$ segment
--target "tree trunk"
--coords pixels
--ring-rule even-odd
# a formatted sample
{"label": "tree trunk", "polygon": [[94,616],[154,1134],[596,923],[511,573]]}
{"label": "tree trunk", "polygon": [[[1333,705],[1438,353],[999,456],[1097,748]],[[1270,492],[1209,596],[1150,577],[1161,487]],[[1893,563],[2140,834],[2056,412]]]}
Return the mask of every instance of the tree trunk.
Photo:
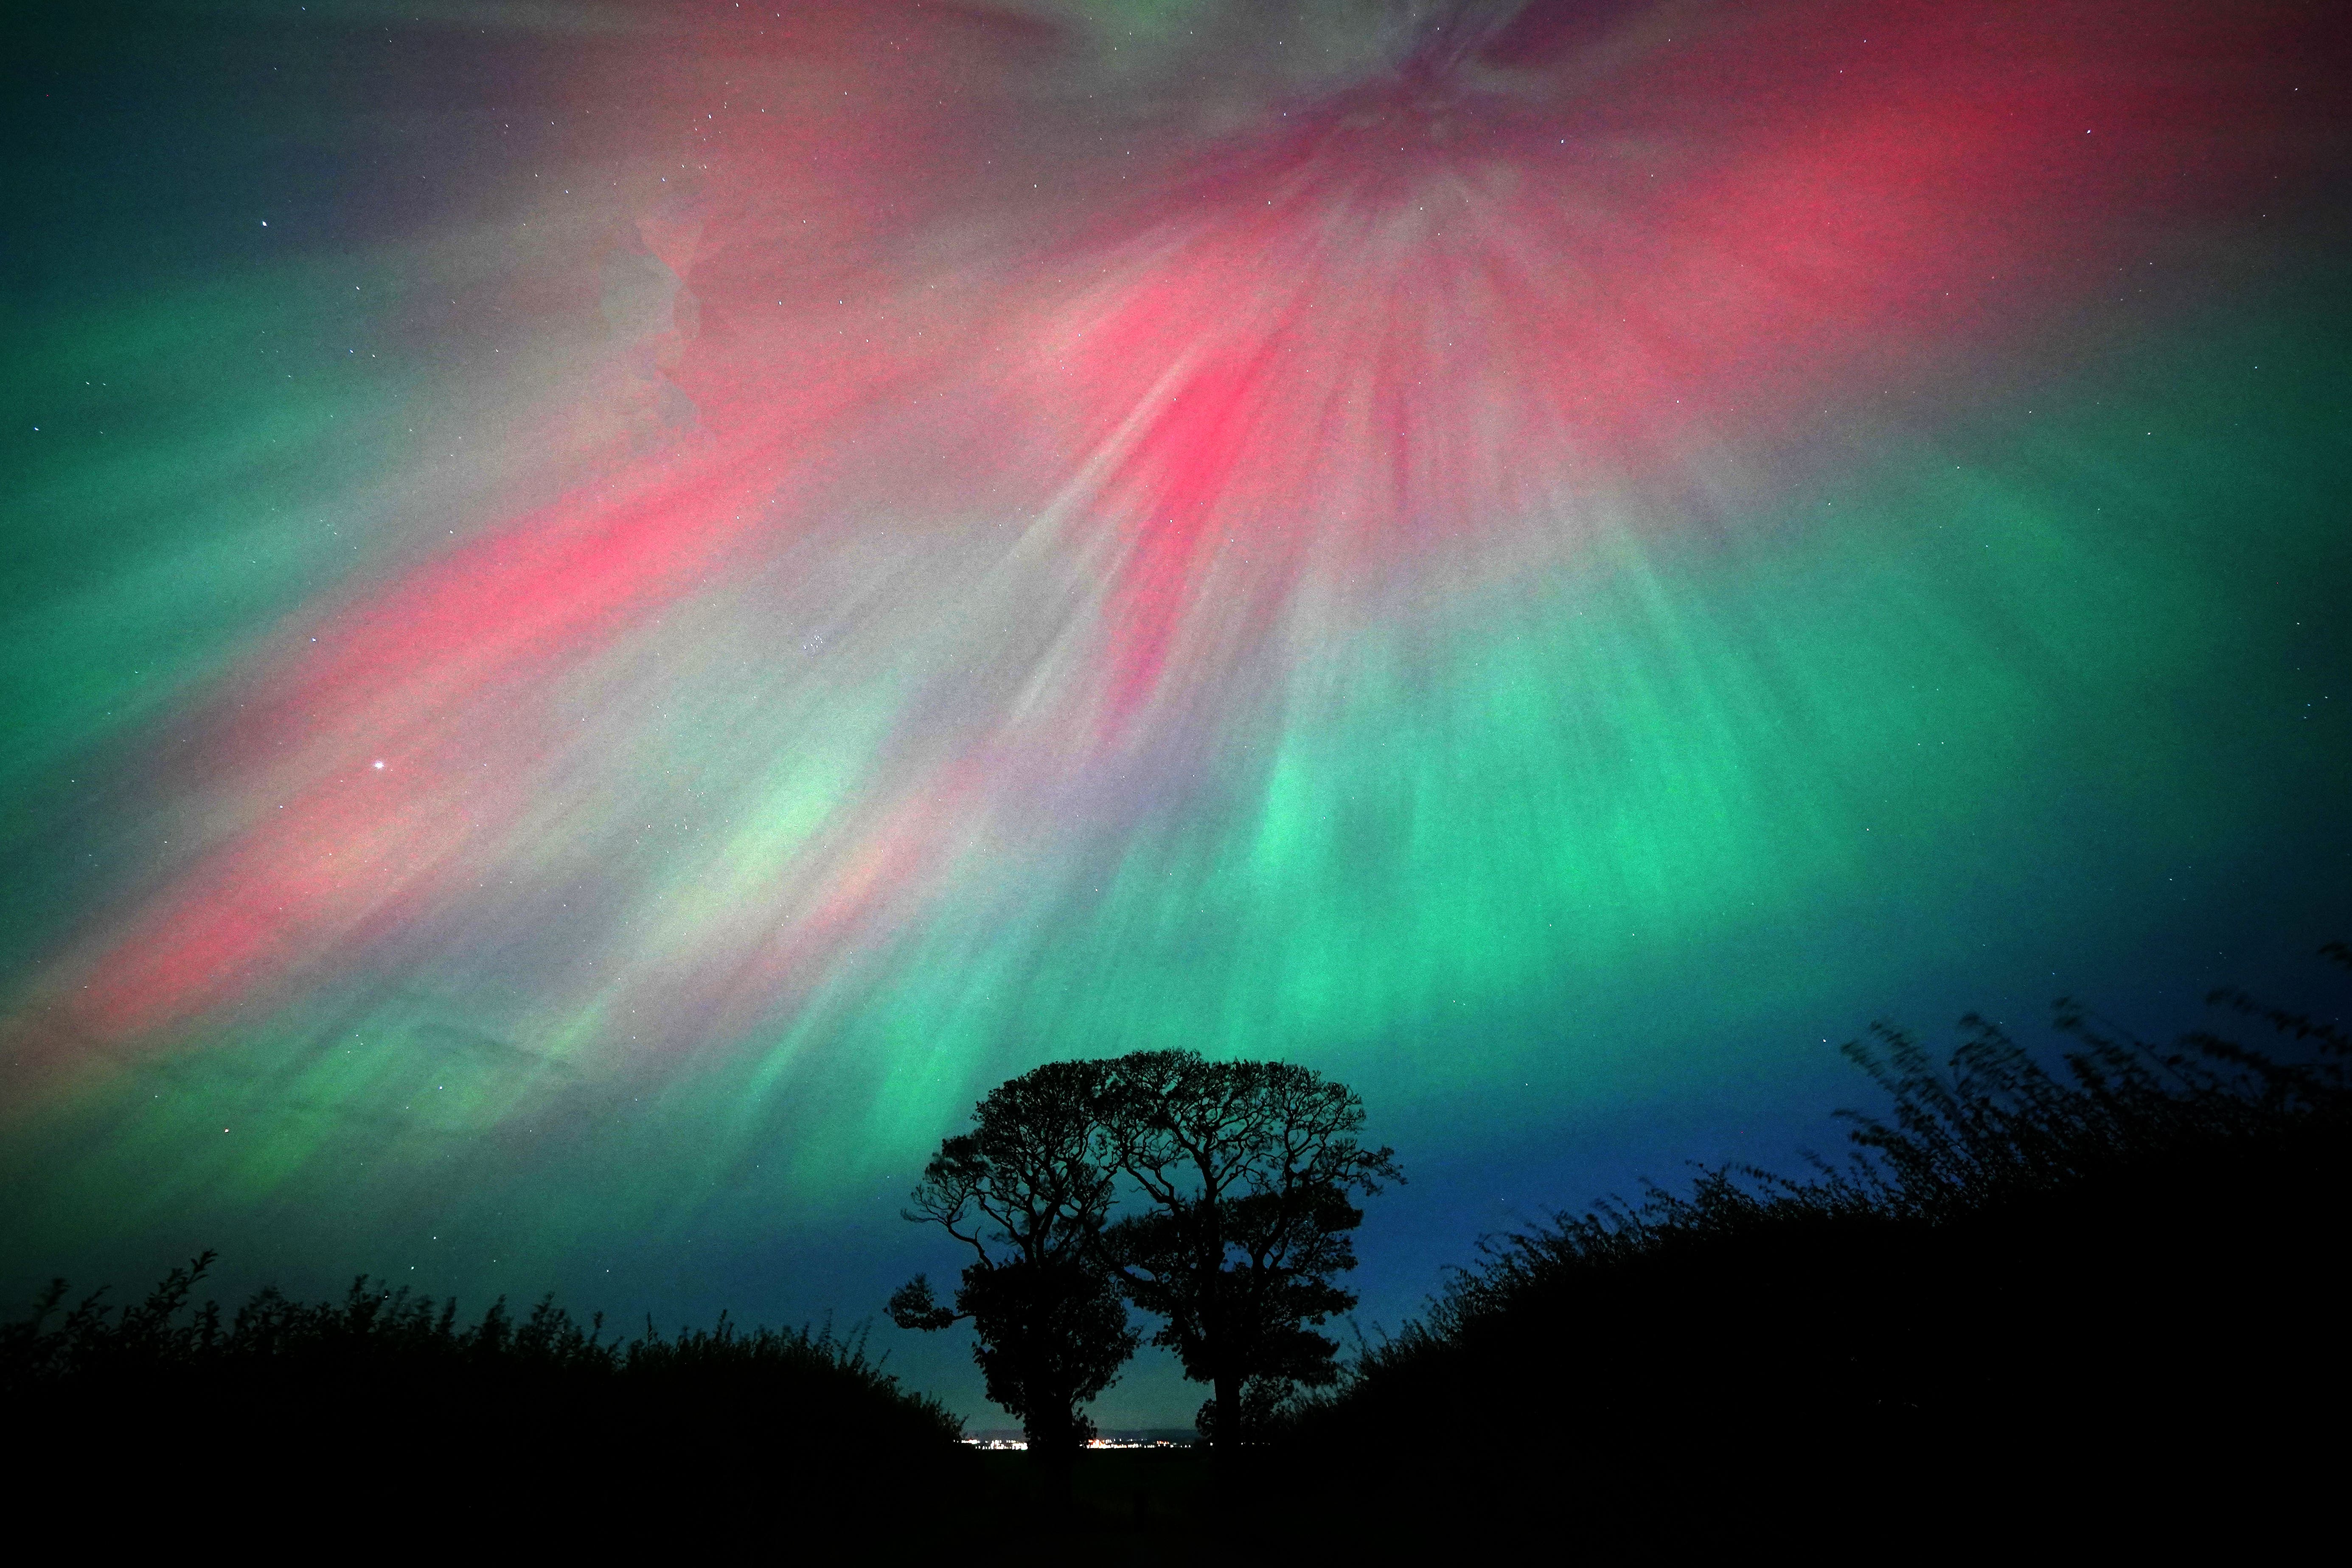
{"label": "tree trunk", "polygon": [[1226,1336],[1223,1266],[1225,1247],[1222,1232],[1221,1193],[1206,1161],[1202,1163],[1203,1221],[1200,1266],[1202,1270],[1201,1323],[1213,1371],[1214,1427],[1211,1441],[1212,1449],[1220,1453],[1237,1448],[1240,1381],[1232,1367]]}

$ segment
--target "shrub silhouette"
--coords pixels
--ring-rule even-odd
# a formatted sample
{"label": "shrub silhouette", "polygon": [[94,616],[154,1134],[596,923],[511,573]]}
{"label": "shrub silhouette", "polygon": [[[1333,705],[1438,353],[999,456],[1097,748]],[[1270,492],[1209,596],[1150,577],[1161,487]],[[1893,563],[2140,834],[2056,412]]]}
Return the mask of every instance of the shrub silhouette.
{"label": "shrub silhouette", "polygon": [[739,1327],[724,1313],[713,1328],[611,1337],[598,1316],[583,1325],[547,1298],[518,1319],[500,1299],[473,1322],[460,1322],[457,1306],[358,1278],[341,1302],[301,1302],[265,1289],[231,1314],[193,1299],[215,1258],[209,1252],[172,1271],[144,1298],[115,1310],[101,1290],[69,1303],[64,1281],[52,1282],[27,1317],[0,1329],[0,1393],[20,1433],[35,1435],[29,1476],[81,1482],[95,1458],[142,1505],[199,1508],[210,1516],[282,1510],[289,1497],[394,1506],[397,1517],[517,1523],[562,1534],[655,1526],[672,1495],[755,1494],[849,1516],[908,1486],[947,1498],[971,1483],[960,1422],[934,1400],[908,1393],[866,1352],[863,1332]]}
{"label": "shrub silhouette", "polygon": [[[1746,1167],[1702,1168],[1685,1192],[1659,1189],[1486,1242],[1416,1323],[1363,1352],[1347,1385],[1293,1415],[1286,1441],[1373,1514],[1412,1497],[1425,1520],[1524,1485],[1571,1500],[1589,1537],[1635,1546],[1665,1531],[1751,1534],[1766,1516],[1949,1510],[1937,1488],[1962,1486],[1966,1518],[2011,1520],[2066,1489],[2074,1505],[2182,1510],[2257,1486],[2278,1497],[2302,1426],[2333,1419],[2347,1381],[2337,1266],[2352,1180],[2352,1041],[2339,1026],[2219,991],[2211,999],[2267,1029],[2273,1051],[2200,1032],[2163,1048],[2111,1030],[2070,1003],[2056,1011],[2062,1047],[2048,1064],[1980,1018],[1940,1065],[1912,1037],[1884,1027],[1845,1051],[1892,1100],[1883,1114],[1847,1111],[1852,1153],[1798,1180]],[[2340,942],[2323,952],[2352,969]]]}

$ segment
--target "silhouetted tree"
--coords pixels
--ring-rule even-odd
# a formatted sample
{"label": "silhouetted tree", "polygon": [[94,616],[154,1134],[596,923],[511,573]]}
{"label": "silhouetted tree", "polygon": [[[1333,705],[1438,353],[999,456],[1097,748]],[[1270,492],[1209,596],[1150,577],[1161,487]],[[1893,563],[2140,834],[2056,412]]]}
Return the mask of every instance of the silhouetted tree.
{"label": "silhouetted tree", "polygon": [[1315,1329],[1358,1300],[1332,1280],[1356,1265],[1350,1234],[1363,1217],[1350,1199],[1402,1179],[1391,1149],[1366,1151],[1357,1140],[1364,1119],[1360,1097],[1306,1068],[1281,1062],[1212,1062],[1192,1052],[1134,1053],[1111,1064],[1102,1112],[1119,1168],[1139,1184],[1153,1207],[1109,1228],[1109,1250],[1131,1300],[1165,1321],[1152,1342],[1175,1352],[1188,1377],[1212,1385],[1197,1424],[1213,1444],[1234,1443],[1300,1386],[1327,1386],[1337,1378],[1336,1342]]}
{"label": "silhouetted tree", "polygon": [[1108,1081],[1105,1063],[1050,1063],[997,1087],[974,1110],[975,1131],[946,1140],[925,1171],[906,1218],[939,1225],[973,1251],[950,1308],[939,1303],[926,1277],[919,1276],[890,1297],[888,1313],[900,1326],[932,1331],[968,1320],[975,1331],[974,1354],[991,1398],[1020,1419],[1034,1453],[1066,1457],[1094,1430],[1082,1407],[1108,1386],[1139,1342],[1102,1251],[1105,1224],[1114,1197],[1118,1167],[1101,1114]]}

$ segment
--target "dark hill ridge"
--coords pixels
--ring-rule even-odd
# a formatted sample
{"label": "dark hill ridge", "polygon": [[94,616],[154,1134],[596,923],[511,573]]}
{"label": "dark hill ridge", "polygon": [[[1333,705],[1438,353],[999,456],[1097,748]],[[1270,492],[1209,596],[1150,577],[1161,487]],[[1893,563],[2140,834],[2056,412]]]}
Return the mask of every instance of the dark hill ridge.
{"label": "dark hill ridge", "polygon": [[1799,1532],[1871,1516],[1950,1530],[1994,1529],[2050,1510],[2152,1525],[2231,1516],[2242,1527],[2315,1504],[2305,1473],[2323,1458],[2305,1435],[2334,1429],[2348,1384],[2342,1283],[2352,1187],[2352,1042],[2339,1024],[2219,994],[2279,1042],[2280,1056],[2204,1033],[2166,1049],[2111,1036],[2063,1004],[2057,1022],[2068,1047],[2051,1068],[1979,1019],[1940,1070],[1911,1039],[1888,1030],[1847,1051],[1894,1100],[1886,1116],[1852,1114],[1854,1158],[1801,1182],[1735,1168],[1704,1171],[1685,1194],[1661,1191],[1490,1242],[1417,1325],[1368,1352],[1348,1388],[1293,1414],[1286,1436],[1359,1510],[1449,1531],[1491,1516],[1499,1498],[1542,1496],[1591,1540],[1630,1547],[1683,1536],[1750,1537],[1777,1521]]}

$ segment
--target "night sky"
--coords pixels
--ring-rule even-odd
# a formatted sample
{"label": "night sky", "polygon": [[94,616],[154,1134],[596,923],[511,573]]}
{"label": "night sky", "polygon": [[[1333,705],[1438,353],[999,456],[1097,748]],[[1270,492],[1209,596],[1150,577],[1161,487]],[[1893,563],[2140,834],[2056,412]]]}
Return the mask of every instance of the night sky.
{"label": "night sky", "polygon": [[[1298,1061],[1352,1084],[1408,1173],[1360,1232],[1362,1325],[1400,1323],[1486,1233],[1717,1159],[1791,1167],[1868,1089],[1835,1049],[1882,1017],[1936,1035],[1972,1007],[2031,1031],[2062,993],[2169,1034],[2225,981],[2309,999],[2318,944],[2352,929],[2352,304],[2345,26],[2330,5],[1854,0],[814,0],[667,5],[485,0],[156,4],[8,23],[0,352],[0,1286],[14,1301],[53,1273],[131,1288],[210,1246],[223,1289],[334,1292],[362,1269],[480,1308],[499,1292],[635,1319],[875,1320],[892,1285],[961,1259],[897,1214],[924,1160],[993,1083],[1046,1059],[1168,1047]],[[894,1371],[993,1426],[962,1340],[881,1325]],[[1150,1354],[1096,1408],[1105,1426],[1181,1425],[1202,1396]]]}

